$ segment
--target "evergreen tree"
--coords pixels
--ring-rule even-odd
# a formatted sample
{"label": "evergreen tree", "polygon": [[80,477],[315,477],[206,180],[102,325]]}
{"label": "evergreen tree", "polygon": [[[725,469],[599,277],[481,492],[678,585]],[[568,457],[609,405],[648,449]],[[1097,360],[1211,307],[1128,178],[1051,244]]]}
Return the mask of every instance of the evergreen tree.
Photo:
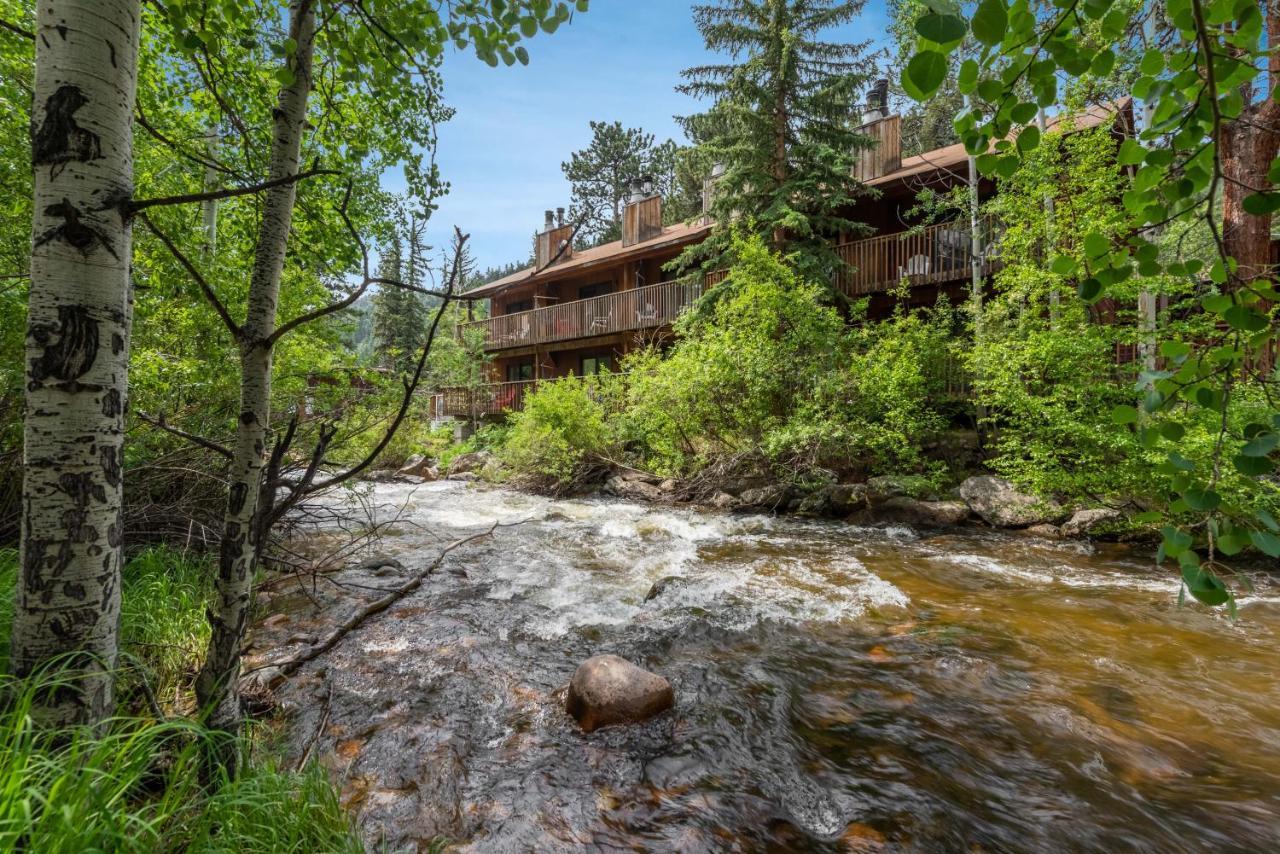
{"label": "evergreen tree", "polygon": [[591,121],[592,139],[586,148],[573,152],[561,168],[570,183],[572,196],[570,219],[583,222],[578,232],[579,242],[588,247],[620,238],[622,210],[633,179],[646,175],[654,178],[656,190],[666,196],[671,189],[675,167],[675,154],[679,147],[671,139],[655,145],[655,135],[638,128],[624,128],[620,122],[599,122]]}
{"label": "evergreen tree", "polygon": [[398,234],[387,246],[381,261],[379,275],[382,279],[405,284],[408,288],[383,283],[373,300],[373,334],[381,366],[403,373],[411,368],[426,333],[427,311],[421,296],[410,288],[422,288],[420,235],[421,230],[416,220],[411,220],[406,230],[404,246]]}
{"label": "evergreen tree", "polygon": [[789,252],[813,275],[831,274],[839,261],[825,240],[842,233],[859,233],[866,229],[843,215],[865,189],[851,176],[857,153],[871,142],[858,131],[861,94],[875,71],[868,57],[868,43],[845,43],[823,40],[823,33],[858,17],[864,0],[721,0],[694,7],[694,19],[709,49],[728,54],[731,61],[686,69],[680,92],[714,101],[708,112],[682,119],[686,132],[726,169],[717,183],[711,211],[719,225],[705,246],[682,257],[682,264],[701,259],[715,266],[728,248],[730,222],[745,223],[769,239],[775,249]]}

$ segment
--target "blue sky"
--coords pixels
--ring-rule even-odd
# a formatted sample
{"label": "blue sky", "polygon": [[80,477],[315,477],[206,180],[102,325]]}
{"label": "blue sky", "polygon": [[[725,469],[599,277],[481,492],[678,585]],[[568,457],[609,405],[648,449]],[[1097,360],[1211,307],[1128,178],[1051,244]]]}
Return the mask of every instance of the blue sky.
{"label": "blue sky", "polygon": [[[559,166],[574,151],[588,144],[590,120],[618,121],[656,134],[660,138],[683,138],[672,116],[697,111],[699,103],[675,92],[681,70],[710,58],[692,21],[690,0],[592,0],[590,10],[549,36],[541,33],[525,43],[530,53],[529,66],[489,68],[469,53],[451,53],[444,63],[445,99],[457,112],[440,130],[437,156],[444,178],[453,186],[430,222],[427,241],[438,247],[446,243],[454,223],[472,235],[471,246],[481,268],[526,258],[545,209],[569,205],[568,188]],[[883,0],[870,0],[861,19],[837,34],[841,39],[884,41],[886,25]],[[388,186],[394,190],[397,180],[388,176]]]}

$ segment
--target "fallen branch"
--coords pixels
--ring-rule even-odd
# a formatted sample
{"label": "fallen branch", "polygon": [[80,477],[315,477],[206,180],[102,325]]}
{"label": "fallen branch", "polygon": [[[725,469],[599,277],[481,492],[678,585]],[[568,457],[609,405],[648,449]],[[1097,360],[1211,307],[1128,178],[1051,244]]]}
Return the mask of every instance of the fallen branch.
{"label": "fallen branch", "polygon": [[278,665],[263,665],[253,670],[276,667],[280,673],[270,681],[273,685],[293,674],[305,664],[334,648],[340,641],[370,618],[384,611],[420,587],[423,581],[442,564],[449,553],[462,546],[491,535],[498,526],[496,522],[486,531],[457,540],[445,547],[433,561],[403,584],[395,588],[391,592],[360,609],[332,632],[328,638],[296,656]]}
{"label": "fallen branch", "polygon": [[295,767],[294,771],[301,771],[305,766],[313,749],[319,740],[328,722],[330,716],[333,687],[330,682],[324,706],[316,730],[307,743]]}

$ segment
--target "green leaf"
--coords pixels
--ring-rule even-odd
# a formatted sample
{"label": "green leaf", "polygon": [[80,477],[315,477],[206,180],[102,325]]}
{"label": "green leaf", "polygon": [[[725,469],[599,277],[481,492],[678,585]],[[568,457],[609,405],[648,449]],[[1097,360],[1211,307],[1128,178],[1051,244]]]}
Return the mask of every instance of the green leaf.
{"label": "green leaf", "polygon": [[1158,428],[1161,435],[1166,439],[1174,442],[1179,441],[1185,436],[1186,432],[1185,428],[1179,423],[1170,421],[1162,423]]}
{"label": "green leaf", "polygon": [[1255,510],[1255,517],[1260,521],[1270,530],[1274,532],[1280,532],[1280,524],[1266,509]]}
{"label": "green leaf", "polygon": [[1090,277],[1080,282],[1077,289],[1081,299],[1091,304],[1097,301],[1102,296],[1102,284],[1096,277]]}
{"label": "green leaf", "polygon": [[1213,606],[1222,605],[1230,599],[1230,595],[1221,579],[1197,565],[1186,563],[1181,566],[1182,575],[1188,591],[1195,599],[1203,604]]}
{"label": "green leaf", "polygon": [[1261,531],[1250,531],[1250,540],[1256,548],[1271,557],[1280,558],[1280,538],[1273,534]]}
{"label": "green leaf", "polygon": [[1073,257],[1062,255],[1054,257],[1050,265],[1050,270],[1057,275],[1066,276],[1073,275],[1078,269],[1078,265]]}
{"label": "green leaf", "polygon": [[901,82],[906,93],[915,100],[924,101],[936,92],[946,75],[947,67],[946,57],[940,52],[935,50],[923,50],[914,55],[903,72]]}
{"label": "green leaf", "polygon": [[977,62],[972,59],[967,59],[962,64],[958,73],[957,84],[959,91],[963,94],[967,94],[972,93],[977,84],[978,77],[980,69]]}
{"label": "green leaf", "polygon": [[1162,530],[1162,546],[1166,555],[1175,558],[1182,554],[1186,553],[1193,543],[1193,537],[1189,534],[1171,526],[1165,526]]}
{"label": "green leaf", "polygon": [[293,70],[287,67],[281,67],[276,70],[274,75],[276,80],[281,86],[286,87],[292,86],[296,80],[296,76]]}
{"label": "green leaf", "polygon": [[1264,457],[1271,453],[1280,443],[1280,434],[1273,432],[1267,432],[1256,436],[1241,448],[1241,454],[1248,457]]}
{"label": "green leaf", "polygon": [[527,49],[522,45],[518,45],[514,47],[514,55],[521,65],[528,65],[529,61],[529,55]]}
{"label": "green leaf", "polygon": [[1038,126],[1030,125],[1023,128],[1019,133],[1017,139],[1017,147],[1019,151],[1025,153],[1033,150],[1039,145],[1041,136]]}
{"label": "green leaf", "polygon": [[1190,508],[1198,512],[1211,512],[1221,505],[1221,496],[1213,490],[1188,490],[1183,496]]}
{"label": "green leaf", "polygon": [[1084,239],[1084,248],[1087,256],[1092,259],[1100,258],[1105,255],[1110,251],[1111,244],[1105,237],[1096,232],[1089,232]]}
{"label": "green leaf", "polygon": [[1140,164],[1145,160],[1147,152],[1145,148],[1135,140],[1131,139],[1125,139],[1121,146],[1117,156],[1117,160],[1120,165],[1136,165]]}
{"label": "green leaf", "polygon": [[1264,330],[1268,327],[1268,320],[1266,316],[1252,309],[1242,305],[1234,305],[1225,311],[1223,317],[1232,328],[1248,332],[1258,332]]}
{"label": "green leaf", "polygon": [[1270,473],[1274,467],[1272,462],[1267,457],[1261,456],[1247,456],[1242,454],[1234,456],[1232,461],[1233,465],[1240,473],[1250,477],[1259,477]]}
{"label": "green leaf", "polygon": [[966,31],[965,20],[958,15],[948,14],[940,14],[931,12],[923,16],[915,22],[915,31],[924,38],[941,45],[959,41],[964,37]]}
{"label": "green leaf", "polygon": [[1139,415],[1138,411],[1135,407],[1127,405],[1119,405],[1114,407],[1111,414],[1111,418],[1114,423],[1118,425],[1125,425],[1137,422]]}
{"label": "green leaf", "polygon": [[1280,209],[1280,193],[1258,192],[1244,198],[1243,207],[1247,213],[1257,216],[1262,216],[1273,213]]}
{"label": "green leaf", "polygon": [[1008,17],[1005,3],[1001,0],[983,0],[978,6],[971,22],[971,28],[974,36],[980,43],[991,46],[998,45],[1003,39],[1008,27]]}

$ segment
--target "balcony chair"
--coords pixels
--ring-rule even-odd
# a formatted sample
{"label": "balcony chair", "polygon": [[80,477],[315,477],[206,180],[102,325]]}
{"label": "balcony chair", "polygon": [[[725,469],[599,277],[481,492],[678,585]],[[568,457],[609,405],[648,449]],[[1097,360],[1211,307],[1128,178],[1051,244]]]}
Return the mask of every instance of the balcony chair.
{"label": "balcony chair", "polygon": [[917,254],[908,259],[905,266],[898,266],[898,278],[922,275],[929,275],[931,267],[931,260],[927,255]]}

